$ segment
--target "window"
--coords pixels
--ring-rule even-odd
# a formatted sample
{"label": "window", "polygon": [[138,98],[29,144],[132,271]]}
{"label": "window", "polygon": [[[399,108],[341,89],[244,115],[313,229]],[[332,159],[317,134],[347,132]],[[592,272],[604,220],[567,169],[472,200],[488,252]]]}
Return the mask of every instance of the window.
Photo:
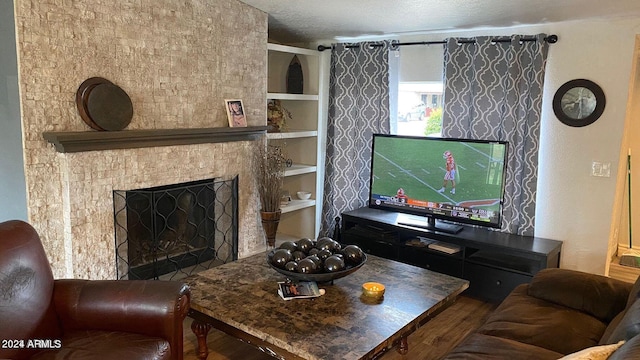
{"label": "window", "polygon": [[400,135],[423,136],[430,136],[439,137],[441,133],[443,101],[443,63],[444,49],[440,46],[403,46],[399,51],[390,51],[390,83],[391,133]]}
{"label": "window", "polygon": [[402,82],[398,84],[398,103],[397,126],[396,134],[405,135],[440,136],[442,123],[442,106],[443,82]]}

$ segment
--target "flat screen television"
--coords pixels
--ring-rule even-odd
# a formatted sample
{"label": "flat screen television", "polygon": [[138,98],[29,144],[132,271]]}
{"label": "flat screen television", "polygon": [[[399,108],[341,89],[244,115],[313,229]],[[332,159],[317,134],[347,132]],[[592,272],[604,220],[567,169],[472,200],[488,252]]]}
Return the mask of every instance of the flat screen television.
{"label": "flat screen television", "polygon": [[370,184],[369,207],[419,216],[418,218],[409,216],[398,218],[398,224],[424,228],[451,233],[456,233],[464,228],[459,223],[495,228],[499,228],[501,224],[505,174],[508,146],[508,142],[494,141],[373,134]]}

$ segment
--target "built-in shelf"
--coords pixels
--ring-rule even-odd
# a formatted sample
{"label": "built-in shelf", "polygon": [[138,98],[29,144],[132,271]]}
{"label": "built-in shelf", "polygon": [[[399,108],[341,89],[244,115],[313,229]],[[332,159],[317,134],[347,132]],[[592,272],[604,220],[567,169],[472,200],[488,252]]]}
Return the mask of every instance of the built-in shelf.
{"label": "built-in shelf", "polygon": [[310,200],[291,200],[287,205],[283,206],[281,206],[281,210],[282,214],[295,211],[314,206],[317,200],[313,199],[308,199]]}
{"label": "built-in shelf", "polygon": [[293,164],[292,166],[285,169],[285,176],[292,176],[304,174],[311,173],[315,172],[318,168],[314,165],[297,164]]}
{"label": "built-in shelf", "polygon": [[273,139],[277,140],[282,139],[303,138],[308,137],[316,137],[319,133],[315,130],[290,130],[285,132],[271,133],[267,133],[267,139]]}
{"label": "built-in shelf", "polygon": [[176,129],[135,130],[113,131],[54,132],[43,132],[44,139],[53,144],[58,152],[65,153],[102,150],[137,148],[180,145],[254,140],[266,133],[266,126],[252,126],[250,127],[232,128],[228,127],[206,128]]}
{"label": "built-in shelf", "polygon": [[[324,62],[329,59],[324,57],[316,50],[268,43],[268,62],[266,104],[277,100],[290,115],[286,120],[286,131],[267,133],[266,137],[270,143],[285,146],[286,158],[294,164],[286,169],[283,181],[283,190],[290,193],[296,199],[281,207],[283,215],[280,220],[276,242],[286,239],[297,240],[303,237],[316,238],[320,229],[321,209],[320,203],[323,196],[324,172],[323,165],[325,150],[325,125],[323,103],[322,99],[326,97],[325,92],[325,82]],[[302,93],[294,94],[289,92],[287,71],[292,64],[300,64],[304,78]],[[296,197],[297,190],[304,190],[311,193],[311,199],[301,200]]]}
{"label": "built-in shelf", "polygon": [[278,93],[267,93],[267,98],[269,99],[280,100],[318,100],[319,96],[318,95],[308,94],[300,94]]}

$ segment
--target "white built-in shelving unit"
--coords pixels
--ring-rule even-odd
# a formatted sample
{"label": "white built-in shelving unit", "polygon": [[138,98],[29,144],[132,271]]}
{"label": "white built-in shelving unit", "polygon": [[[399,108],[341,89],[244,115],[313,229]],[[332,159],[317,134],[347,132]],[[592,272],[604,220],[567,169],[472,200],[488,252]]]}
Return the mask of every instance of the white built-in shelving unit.
{"label": "white built-in shelving unit", "polygon": [[[292,200],[288,205],[281,207],[282,215],[278,230],[278,241],[299,239],[303,237],[316,238],[319,231],[324,174],[322,166],[324,159],[325,130],[323,126],[320,91],[322,85],[320,52],[314,50],[269,43],[268,48],[268,87],[267,100],[280,100],[284,108],[291,112],[292,120],[287,123],[286,131],[266,134],[270,143],[283,144],[288,158],[293,161],[293,165],[286,169],[283,189],[290,192]],[[304,86],[302,94],[290,94],[286,92],[286,78],[289,65],[295,55],[302,65]],[[311,198],[307,200],[299,200],[295,194],[299,191],[311,192]]]}

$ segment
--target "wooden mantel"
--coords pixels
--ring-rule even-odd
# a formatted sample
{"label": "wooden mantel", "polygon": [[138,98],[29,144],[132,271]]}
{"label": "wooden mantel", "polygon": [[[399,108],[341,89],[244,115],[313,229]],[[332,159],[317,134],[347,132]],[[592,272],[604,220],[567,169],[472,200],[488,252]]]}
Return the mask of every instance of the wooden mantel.
{"label": "wooden mantel", "polygon": [[55,132],[43,132],[44,139],[53,144],[58,152],[65,153],[102,150],[122,149],[195,144],[225,142],[254,140],[266,133],[267,126],[250,126],[252,127],[232,128],[228,127],[206,128],[176,129],[136,130],[112,131]]}

